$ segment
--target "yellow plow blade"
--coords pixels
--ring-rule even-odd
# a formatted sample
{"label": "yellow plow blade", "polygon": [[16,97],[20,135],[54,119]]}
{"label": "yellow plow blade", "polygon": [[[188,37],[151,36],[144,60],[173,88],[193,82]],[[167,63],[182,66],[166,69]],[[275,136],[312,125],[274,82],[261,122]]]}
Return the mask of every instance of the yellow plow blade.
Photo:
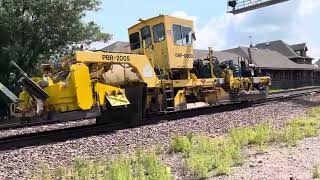
{"label": "yellow plow blade", "polygon": [[129,105],[130,103],[128,99],[127,100],[126,96],[122,95],[117,95],[113,96],[106,96],[107,99],[111,105],[112,106],[120,106]]}

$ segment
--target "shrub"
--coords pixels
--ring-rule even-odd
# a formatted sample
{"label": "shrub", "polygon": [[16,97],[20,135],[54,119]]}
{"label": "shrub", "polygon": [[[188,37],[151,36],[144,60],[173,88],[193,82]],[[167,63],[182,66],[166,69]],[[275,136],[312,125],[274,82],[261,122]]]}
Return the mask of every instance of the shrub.
{"label": "shrub", "polygon": [[235,164],[233,160],[233,156],[235,149],[233,143],[228,141],[229,140],[224,140],[226,141],[221,142],[219,146],[219,151],[215,153],[215,162],[214,167],[216,168],[216,172],[218,175],[225,174],[229,174],[231,171],[231,167],[234,163]]}
{"label": "shrub", "polygon": [[54,178],[59,180],[62,179],[67,176],[66,173],[66,169],[62,166],[58,166],[54,171],[54,175],[52,176],[56,177]]}
{"label": "shrub", "polygon": [[318,135],[318,129],[313,126],[305,126],[301,128],[301,129],[303,133],[304,137],[314,137]]}
{"label": "shrub", "polygon": [[52,176],[49,170],[48,165],[44,164],[45,163],[40,163],[37,168],[41,168],[40,169],[39,171],[35,171],[33,172],[34,176],[33,174],[32,179],[36,180],[51,179],[52,179]]}
{"label": "shrub", "polygon": [[132,180],[133,178],[131,166],[131,163],[129,159],[125,157],[119,156],[118,158],[112,161],[111,162],[107,169],[106,173],[107,179],[118,180]]}
{"label": "shrub", "polygon": [[239,165],[243,164],[244,160],[244,155],[243,153],[240,145],[235,143],[230,139],[226,142],[226,146],[227,148],[226,150],[230,153],[232,158],[233,164],[238,165]]}
{"label": "shrub", "polygon": [[297,118],[293,120],[288,123],[289,126],[295,126],[299,127],[306,126],[311,126],[318,127],[320,123],[320,121],[313,118],[307,117],[303,117],[305,118]]}
{"label": "shrub", "polygon": [[257,127],[253,128],[239,128],[231,129],[230,132],[230,136],[233,142],[241,146],[252,144],[258,145],[259,149],[262,150],[264,149],[267,144],[270,140],[272,135],[272,130],[270,126],[268,125],[258,125]]}
{"label": "shrub", "polygon": [[217,174],[229,174],[231,170],[231,165],[239,164],[243,163],[243,155],[241,151],[241,147],[239,143],[235,143],[231,138],[225,138],[215,139],[203,136],[197,136],[192,139],[192,144],[189,155],[187,159],[187,164],[191,172],[195,175],[202,178],[207,177],[214,168]]}
{"label": "shrub", "polygon": [[255,133],[253,129],[251,128],[232,128],[229,133],[232,140],[236,143],[242,146],[244,145],[248,145],[248,144],[252,143],[255,137]]}
{"label": "shrub", "polygon": [[209,155],[209,154],[194,152],[190,152],[189,156],[187,159],[187,165],[191,172],[198,177],[204,178],[202,177],[207,177],[209,172],[212,170],[213,163],[212,156]]}
{"label": "shrub", "polygon": [[255,136],[253,140],[253,144],[257,145],[259,151],[264,151],[271,138],[271,136],[272,130],[270,125],[258,125],[258,126],[254,128],[255,134]]}
{"label": "shrub", "polygon": [[205,153],[212,154],[218,145],[219,145],[220,141],[221,140],[215,139],[213,139],[209,137],[203,136],[195,136],[192,140],[191,145],[191,149],[189,150],[198,153]]}
{"label": "shrub", "polygon": [[173,179],[172,177],[170,168],[169,168],[161,162],[160,157],[154,152],[144,153],[140,151],[137,151],[134,163],[135,171],[138,172],[137,179],[160,180],[168,180]]}
{"label": "shrub", "polygon": [[171,142],[171,147],[172,151],[177,152],[179,152],[188,153],[191,148],[191,143],[188,137],[184,136],[177,136],[173,138]]}
{"label": "shrub", "polygon": [[313,118],[310,118],[307,117],[303,118],[299,118],[295,119],[292,121],[288,123],[288,126],[300,128],[302,133],[304,137],[313,137],[318,135],[319,121]]}
{"label": "shrub", "polygon": [[313,178],[316,178],[314,179],[319,178],[320,178],[320,165],[318,164],[314,166],[313,169]]}
{"label": "shrub", "polygon": [[136,179],[143,180],[169,180],[173,179],[171,172],[169,167],[162,163],[159,157],[155,152],[144,152],[140,151],[142,152],[137,152],[135,157],[127,157],[120,155],[115,159],[111,161],[87,161],[79,158],[75,159],[70,167],[63,167],[61,166],[52,171],[48,170],[47,166],[42,166],[41,172],[36,174],[32,179],[40,179],[38,180],[47,179],[63,179],[67,180],[78,179],[99,179],[122,180],[132,180]]}
{"label": "shrub", "polygon": [[279,132],[278,137],[280,142],[284,142],[285,143],[289,146],[295,146],[299,143],[297,142],[305,137],[304,136],[303,131],[299,128],[301,127],[292,126],[288,126],[283,129],[283,130]]}
{"label": "shrub", "polygon": [[316,107],[309,109],[307,112],[307,114],[311,117],[313,117],[319,119],[320,117],[320,107]]}
{"label": "shrub", "polygon": [[271,127],[268,125],[258,125],[258,126],[254,128],[255,134],[254,138],[252,142],[254,143],[252,144],[262,145],[267,144],[265,143],[269,142],[271,133]]}

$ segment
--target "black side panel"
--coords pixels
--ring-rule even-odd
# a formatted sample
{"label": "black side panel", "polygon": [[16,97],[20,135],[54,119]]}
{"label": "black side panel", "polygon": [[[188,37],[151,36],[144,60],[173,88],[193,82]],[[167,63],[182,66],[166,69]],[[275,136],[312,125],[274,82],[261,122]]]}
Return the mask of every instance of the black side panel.
{"label": "black side panel", "polygon": [[47,117],[49,121],[70,121],[74,120],[87,119],[94,118],[101,115],[101,111],[100,108],[94,108],[85,111],[81,110],[76,111],[61,113],[56,112],[58,113],[53,112],[48,114],[48,117]]}
{"label": "black side panel", "polygon": [[115,108],[108,106],[108,110],[102,111],[102,115],[99,117],[97,117],[97,123],[118,122],[128,122],[126,123],[137,125],[135,124],[140,124],[145,115],[146,110],[147,88],[146,84],[142,83],[138,83],[140,84],[129,85],[125,87],[126,95],[130,103],[127,107]]}

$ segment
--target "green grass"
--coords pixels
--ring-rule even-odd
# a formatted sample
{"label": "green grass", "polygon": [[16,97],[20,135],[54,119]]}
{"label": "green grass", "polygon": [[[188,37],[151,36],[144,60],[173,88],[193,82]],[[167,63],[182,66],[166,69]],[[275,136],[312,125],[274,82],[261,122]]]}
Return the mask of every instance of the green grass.
{"label": "green grass", "polygon": [[313,126],[319,128],[320,122],[320,120],[318,120],[312,116],[308,116],[310,117],[296,118],[294,119],[287,124],[290,126],[296,126],[300,127],[305,126]]}
{"label": "green grass", "polygon": [[253,143],[253,142],[255,138],[255,130],[254,132],[253,128],[234,128],[229,131],[230,136],[235,143],[241,145],[241,146],[246,145]]}
{"label": "green grass", "polygon": [[[234,128],[229,131],[228,135],[222,138],[212,138],[205,136],[196,135],[189,133],[184,136],[177,136],[173,137],[170,143],[170,151],[176,153],[182,153],[186,161],[186,164],[191,173],[200,178],[207,178],[213,175],[230,174],[232,166],[243,164],[245,157],[243,150],[246,146],[255,146],[258,151],[265,151],[269,144],[274,142],[288,145],[289,146],[297,146],[299,141],[307,137],[313,137],[319,135],[320,123],[320,107],[315,107],[307,111],[307,117],[297,118],[287,123],[285,127],[281,129],[274,129],[269,125],[264,124],[253,127],[238,128]],[[157,145],[154,151],[147,152],[137,149],[133,156],[128,157],[121,155],[112,160],[104,159],[99,159],[95,161],[90,161],[76,158],[70,166],[60,166],[52,170],[47,166],[41,164],[39,169],[31,179],[56,179],[71,180],[84,179],[137,180],[171,180],[173,177],[170,168],[163,163],[160,156],[164,151],[163,146]],[[313,170],[314,177],[319,179],[320,171],[320,166],[316,165]]]}
{"label": "green grass", "polygon": [[142,151],[137,151],[137,152],[134,159],[134,168],[137,173],[136,177],[140,180],[148,179],[149,180],[168,180],[172,179],[171,171],[170,168],[165,165],[161,162],[160,157],[155,153],[157,152],[152,152],[146,153]]}
{"label": "green grass", "polygon": [[209,154],[203,153],[191,152],[189,155],[189,156],[186,161],[189,169],[193,174],[199,177],[207,177],[209,172],[212,170],[213,162],[212,158]]}
{"label": "green grass", "polygon": [[282,130],[275,133],[277,138],[278,138],[277,141],[286,143],[289,146],[297,146],[299,141],[305,138],[318,136],[319,132],[319,120],[316,119],[312,117],[304,117],[302,118],[297,118],[289,122],[287,126]]}
{"label": "green grass", "polygon": [[267,148],[266,147],[271,138],[272,134],[272,130],[271,126],[267,125],[258,125],[258,126],[250,128],[249,127],[243,128],[237,128],[231,129],[229,134],[232,140],[232,141],[241,146],[249,145],[250,144],[257,145],[259,151],[262,151]]}
{"label": "green grass", "polygon": [[[132,180],[133,178],[133,171],[131,166],[131,162],[128,158],[120,156],[115,160],[111,161],[111,163],[107,166],[105,175],[101,177],[105,177],[108,179],[119,180],[123,180],[127,179],[128,180]],[[82,179],[84,176],[81,177],[81,178]]]}
{"label": "green grass", "polygon": [[313,169],[313,178],[315,179],[319,179],[320,177],[320,165],[318,164],[314,166]]}
{"label": "green grass", "polygon": [[94,161],[90,161],[77,158],[73,162],[71,166],[66,167],[60,166],[51,171],[45,166],[38,172],[34,173],[33,179],[37,180],[48,179],[79,180],[93,179],[98,180],[110,179],[111,180],[133,180],[137,179],[142,180],[169,180],[173,179],[170,168],[163,164],[159,156],[154,152],[137,151],[135,155],[131,157],[127,157],[120,155],[112,161],[102,160]]}
{"label": "green grass", "polygon": [[242,151],[243,147],[250,145],[256,146],[258,151],[265,151],[265,150],[271,142],[283,143],[289,146],[297,146],[299,141],[307,137],[313,137],[319,135],[320,121],[320,107],[310,109],[307,113],[308,117],[297,118],[287,123],[285,127],[281,129],[274,129],[269,125],[264,124],[253,127],[239,128],[234,128],[230,130],[228,136],[224,138],[211,138],[203,136],[196,136],[192,135],[186,136],[180,136],[174,137],[171,143],[171,149],[175,152],[180,152],[185,154],[187,165],[190,171],[196,176],[202,178],[206,178],[211,175],[216,174],[230,174],[232,166],[242,164],[244,161],[244,155]]}
{"label": "green grass", "polygon": [[265,151],[269,144],[273,142],[283,143],[289,146],[297,146],[299,141],[307,137],[313,137],[318,135],[320,125],[319,121],[315,116],[316,109],[313,109],[310,116],[302,118],[297,118],[287,123],[287,125],[282,129],[273,129],[270,125],[264,124],[253,127],[239,128],[234,128],[230,130],[228,136],[224,138],[211,138],[203,136],[178,136],[174,137],[171,143],[171,149],[175,152],[180,152],[185,154],[187,165],[190,171],[196,176],[200,178],[206,178],[214,174],[218,175],[223,174],[230,174],[232,166],[242,164],[244,161],[244,155],[242,151],[243,147],[250,145],[256,146],[258,151],[261,152]]}
{"label": "green grass", "polygon": [[289,127],[286,127],[282,130],[277,133],[277,142],[282,142],[288,145],[289,146],[296,146],[298,145],[298,141],[304,138],[303,132],[302,131],[300,127],[291,126],[287,126]]}
{"label": "green grass", "polygon": [[[230,137],[222,138],[213,138],[202,136],[193,136],[191,140],[191,145],[189,149],[187,154],[185,152],[187,165],[190,171],[196,176],[201,178],[205,178],[211,175],[213,171],[217,174],[229,174],[231,171],[231,166],[234,165],[242,164],[244,159],[243,154],[241,148],[239,144],[234,142]],[[185,138],[181,137],[178,139],[185,139],[186,135]]]}

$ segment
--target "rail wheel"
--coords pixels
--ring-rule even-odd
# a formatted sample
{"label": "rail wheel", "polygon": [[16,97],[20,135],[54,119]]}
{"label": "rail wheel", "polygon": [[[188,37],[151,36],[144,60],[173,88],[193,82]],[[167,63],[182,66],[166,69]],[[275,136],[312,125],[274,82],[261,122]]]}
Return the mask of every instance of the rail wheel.
{"label": "rail wheel", "polygon": [[109,103],[109,106],[107,103],[107,108],[106,110],[102,110],[102,115],[96,118],[97,122],[97,124],[101,124],[113,122],[122,122],[129,123],[126,125],[132,125],[132,126],[141,124],[146,112],[147,87],[145,83],[136,83],[134,84],[127,85],[125,86],[126,96],[130,103],[127,107],[117,108],[112,108]]}

